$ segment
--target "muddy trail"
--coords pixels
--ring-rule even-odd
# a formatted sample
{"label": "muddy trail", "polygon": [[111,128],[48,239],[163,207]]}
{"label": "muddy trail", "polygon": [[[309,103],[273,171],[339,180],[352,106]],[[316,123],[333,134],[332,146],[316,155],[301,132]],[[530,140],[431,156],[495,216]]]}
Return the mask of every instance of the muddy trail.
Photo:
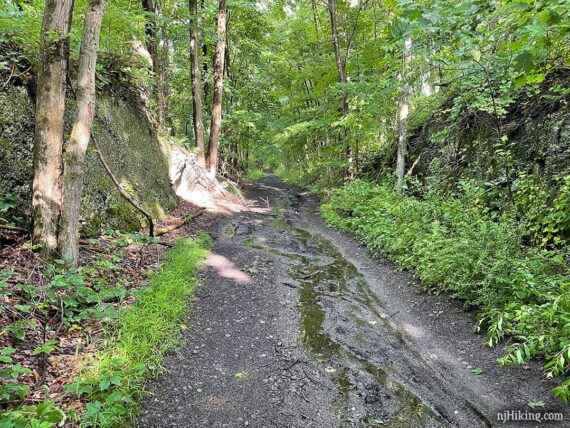
{"label": "muddy trail", "polygon": [[[496,415],[508,410],[534,411],[527,404],[540,401],[547,403],[540,411],[566,412],[551,396],[552,384],[543,380],[540,366],[504,370],[495,363],[502,350],[483,348],[484,337],[473,332],[474,315],[463,311],[460,304],[442,296],[423,295],[410,275],[398,272],[388,263],[370,259],[363,248],[354,241],[326,228],[318,215],[318,204],[312,196],[289,188],[272,175],[247,188],[247,197],[257,202],[253,210],[224,218],[210,230],[216,245],[205,264],[182,349],[169,360],[168,372],[149,386],[150,394],[138,423],[139,427],[328,427],[482,427],[506,425]],[[509,426],[534,426],[538,423],[510,422]],[[543,422],[541,426],[563,426],[562,422]]]}

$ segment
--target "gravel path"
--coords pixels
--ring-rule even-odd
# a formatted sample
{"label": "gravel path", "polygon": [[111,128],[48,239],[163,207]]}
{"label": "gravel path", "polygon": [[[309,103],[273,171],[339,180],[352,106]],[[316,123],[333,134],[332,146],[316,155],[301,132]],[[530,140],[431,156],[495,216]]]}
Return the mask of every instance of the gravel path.
{"label": "gravel path", "polygon": [[[532,365],[524,369],[502,370],[495,361],[501,350],[482,347],[483,337],[473,332],[474,315],[463,311],[460,304],[445,297],[422,295],[411,275],[397,272],[389,263],[370,259],[363,248],[353,240],[326,228],[318,215],[318,204],[311,196],[289,188],[272,175],[247,188],[247,197],[257,201],[258,209],[224,218],[209,230],[216,242],[212,254],[205,264],[182,349],[169,360],[167,373],[149,385],[150,396],[143,405],[144,412],[138,422],[139,427],[358,427],[371,426],[394,427],[479,427],[503,425],[496,414],[508,410],[532,411],[528,402],[545,401],[547,411],[565,411],[550,395],[552,384],[543,380],[540,367]],[[565,426],[561,423],[532,423],[514,422],[510,426]],[[473,373],[476,368],[483,369],[481,374]]]}

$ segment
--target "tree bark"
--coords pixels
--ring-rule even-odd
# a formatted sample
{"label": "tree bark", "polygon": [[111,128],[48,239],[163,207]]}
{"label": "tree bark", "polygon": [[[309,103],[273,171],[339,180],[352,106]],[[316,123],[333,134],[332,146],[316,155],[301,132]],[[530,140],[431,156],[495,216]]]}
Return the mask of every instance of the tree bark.
{"label": "tree bark", "polygon": [[341,93],[341,99],[342,105],[341,110],[344,115],[348,112],[348,100],[346,90],[347,76],[345,68],[345,64],[341,56],[338,38],[336,11],[336,0],[328,0],[328,7],[331,23],[332,41],[334,49],[336,63],[339,75],[339,80],[343,87]]}
{"label": "tree bark", "polygon": [[[142,0],[141,4],[144,11],[148,13],[145,25],[146,41],[146,45],[152,60],[152,70],[155,76],[156,80],[153,86],[153,95],[156,105],[157,120],[159,129],[162,130],[166,121],[168,104],[168,83],[166,78],[168,62],[168,41],[166,35],[166,30],[163,23],[158,24],[159,19],[162,15],[162,10],[160,6],[159,0]],[[162,52],[160,52],[160,39],[162,36]]]}
{"label": "tree bark", "polygon": [[208,169],[210,176],[215,177],[217,169],[219,137],[220,135],[222,115],[222,105],[223,83],[225,51],[226,43],[226,0],[220,0],[219,4],[217,28],[217,40],[214,59],[214,91],[212,107],[212,116],[210,130],[208,153]]}
{"label": "tree bark", "polygon": [[96,66],[102,20],[106,5],[106,0],[89,0],[85,15],[83,33],[79,58],[77,101],[75,116],[71,133],[63,158],[63,192],[60,227],[58,239],[59,254],[72,264],[77,264],[79,256],[79,225],[81,202],[85,169],[85,159],[91,133],[95,110],[95,78]]}
{"label": "tree bark", "polygon": [[[145,18],[145,34],[146,36],[145,41],[146,47],[151,57],[152,63],[152,71],[158,75],[157,68],[159,66],[158,41],[156,19],[156,11],[155,0],[142,0],[141,3],[143,10],[148,14]],[[155,85],[152,91],[156,91],[157,86]]]}
{"label": "tree bark", "polygon": [[197,156],[198,163],[202,168],[206,169],[204,130],[202,106],[202,101],[200,61],[198,46],[198,4],[197,0],[189,0],[189,5],[191,18],[190,23],[190,45],[191,67],[191,84],[192,94],[193,116],[193,123],[195,142],[198,151]]}
{"label": "tree bark", "polygon": [[40,57],[37,82],[36,117],[34,145],[33,214],[33,244],[41,246],[41,251],[45,258],[55,257],[57,250],[57,234],[61,205],[61,187],[60,178],[62,171],[61,159],[63,143],[64,122],[66,91],[66,79],[68,70],[69,42],[68,38],[73,8],[74,0],[46,0],[40,39]]}
{"label": "tree bark", "polygon": [[[328,8],[330,17],[331,25],[332,42],[334,47],[335,59],[339,76],[339,81],[342,85],[341,92],[341,111],[343,117],[347,114],[349,109],[347,89],[346,86],[348,81],[346,72],[345,63],[341,56],[338,36],[336,10],[336,0],[328,0]],[[352,163],[352,148],[349,141],[345,138],[344,145],[345,145],[344,150],[345,160],[347,163],[346,176],[352,179],[354,175]],[[346,128],[345,130],[345,136],[346,138]]]}
{"label": "tree bark", "polygon": [[399,134],[397,152],[396,174],[397,178],[396,183],[396,188],[399,192],[402,190],[405,171],[405,165],[407,153],[408,138],[407,134],[408,130],[409,102],[410,88],[408,72],[409,64],[411,60],[412,42],[411,38],[407,38],[405,42],[402,72],[403,90],[399,110]]}
{"label": "tree bark", "polygon": [[[159,56],[160,58],[160,62],[157,88],[158,120],[160,129],[163,129],[166,125],[170,123],[169,110],[169,98],[170,92],[168,76],[170,64],[170,45],[167,28],[164,22],[162,22],[161,27],[162,49]],[[162,15],[162,10],[159,8],[160,15]]]}

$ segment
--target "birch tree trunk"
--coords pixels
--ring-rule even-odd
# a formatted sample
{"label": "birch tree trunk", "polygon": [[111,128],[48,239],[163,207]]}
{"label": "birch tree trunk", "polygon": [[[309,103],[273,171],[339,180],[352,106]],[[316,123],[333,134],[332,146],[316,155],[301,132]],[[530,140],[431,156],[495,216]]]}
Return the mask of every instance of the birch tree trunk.
{"label": "birch tree trunk", "polygon": [[397,174],[396,188],[399,192],[402,190],[405,171],[405,165],[407,153],[408,138],[407,134],[408,130],[409,102],[410,91],[409,76],[409,65],[411,61],[412,42],[411,38],[407,38],[405,42],[403,62],[402,73],[403,89],[399,111],[399,133],[397,153],[396,176]]}
{"label": "birch tree trunk", "polygon": [[77,102],[75,115],[71,134],[63,158],[63,194],[59,240],[59,253],[69,262],[76,264],[79,256],[79,223],[82,191],[84,178],[86,153],[90,138],[95,110],[95,73],[101,26],[107,0],[89,0],[84,20],[84,26],[79,59]]}
{"label": "birch tree trunk", "polygon": [[217,28],[217,40],[214,59],[214,89],[212,109],[212,116],[210,130],[208,153],[208,169],[210,176],[214,177],[217,170],[219,137],[221,128],[222,112],[222,103],[223,85],[224,65],[226,41],[226,0],[219,0],[219,6]]}
{"label": "birch tree trunk", "polygon": [[[339,75],[339,81],[342,85],[341,96],[341,112],[343,117],[347,114],[349,109],[347,89],[346,86],[348,81],[346,72],[345,63],[341,56],[338,36],[336,10],[336,0],[328,0],[328,7],[331,24],[331,32],[336,64]],[[354,175],[352,163],[353,161],[352,148],[349,141],[346,141],[346,130],[345,128],[344,137],[344,154],[347,165],[346,176],[352,179]]]}
{"label": "birch tree trunk", "polygon": [[196,146],[198,151],[197,156],[198,163],[202,168],[206,169],[205,147],[204,136],[204,130],[202,106],[202,99],[200,61],[198,43],[198,0],[189,0],[190,13],[191,17],[190,24],[190,45],[191,67],[191,84],[192,94],[193,116],[193,126]]}
{"label": "birch tree trunk", "polygon": [[33,198],[33,243],[41,246],[41,253],[48,259],[55,256],[57,249],[57,233],[61,204],[61,189],[60,178],[62,171],[61,159],[63,143],[64,122],[66,91],[66,80],[68,69],[69,43],[68,39],[74,0],[46,0],[40,39],[40,57],[37,82],[36,112],[33,161],[34,161]]}

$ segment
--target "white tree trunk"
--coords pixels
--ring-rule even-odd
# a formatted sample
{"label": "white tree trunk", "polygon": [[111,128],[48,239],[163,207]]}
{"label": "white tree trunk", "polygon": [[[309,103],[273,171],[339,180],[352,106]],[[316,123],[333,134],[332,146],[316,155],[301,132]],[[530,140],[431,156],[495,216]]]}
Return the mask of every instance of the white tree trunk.
{"label": "white tree trunk", "polygon": [[405,171],[405,167],[407,152],[408,138],[407,134],[408,130],[409,102],[410,93],[409,74],[409,65],[411,61],[412,43],[411,38],[407,38],[405,42],[402,76],[403,86],[403,90],[399,108],[399,132],[397,153],[396,176],[397,174],[396,188],[399,192],[402,190]]}

